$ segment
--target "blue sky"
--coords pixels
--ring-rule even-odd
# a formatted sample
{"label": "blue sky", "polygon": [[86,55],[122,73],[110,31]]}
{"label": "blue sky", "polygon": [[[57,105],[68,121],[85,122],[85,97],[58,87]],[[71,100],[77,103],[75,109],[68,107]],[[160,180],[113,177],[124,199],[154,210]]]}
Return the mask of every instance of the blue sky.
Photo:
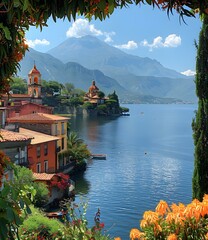
{"label": "blue sky", "polygon": [[199,32],[202,25],[198,15],[194,18],[185,17],[186,24],[185,22],[179,20],[179,16],[176,12],[168,17],[166,12],[146,5],[139,6],[133,6],[123,9],[117,9],[110,17],[103,21],[97,20],[93,20],[90,22],[87,20],[78,16],[76,21],[70,22],[66,20],[57,20],[56,24],[51,18],[47,23],[48,27],[43,28],[42,32],[34,27],[31,27],[29,31],[26,34],[26,38],[30,46],[36,50],[42,52],[46,52],[52,48],[55,47],[70,37],[80,37],[86,35],[92,35],[104,41],[108,44],[116,47],[128,53],[142,57],[148,57],[156,60],[166,67],[188,75],[195,73],[195,68],[196,50],[194,45],[194,41],[198,41]]}

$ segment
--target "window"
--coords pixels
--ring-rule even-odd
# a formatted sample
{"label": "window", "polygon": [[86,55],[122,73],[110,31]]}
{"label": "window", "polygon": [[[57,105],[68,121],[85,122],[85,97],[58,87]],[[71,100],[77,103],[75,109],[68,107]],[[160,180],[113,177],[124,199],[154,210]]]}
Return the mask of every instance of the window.
{"label": "window", "polygon": [[37,173],[41,173],[41,163],[37,163],[36,168]]}
{"label": "window", "polygon": [[48,155],[48,144],[46,144],[48,143],[44,144],[44,154],[45,156]]}
{"label": "window", "polygon": [[48,160],[45,160],[44,163],[44,172],[47,173],[48,171]]}
{"label": "window", "polygon": [[63,121],[61,124],[61,133],[62,135],[65,134],[65,127],[64,129],[65,126]]}
{"label": "window", "polygon": [[40,146],[37,146],[37,157],[40,157],[41,153],[41,149]]}
{"label": "window", "polygon": [[59,135],[58,134],[58,124],[55,124],[55,136]]}
{"label": "window", "polygon": [[64,149],[64,140],[66,139],[62,138],[62,149]]}

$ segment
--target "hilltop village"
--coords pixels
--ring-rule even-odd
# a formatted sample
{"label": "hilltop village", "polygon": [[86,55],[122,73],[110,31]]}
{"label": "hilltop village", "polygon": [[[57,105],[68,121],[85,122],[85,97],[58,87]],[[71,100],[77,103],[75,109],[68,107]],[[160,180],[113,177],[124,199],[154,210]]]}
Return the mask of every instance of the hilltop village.
{"label": "hilltop village", "polygon": [[[0,133],[0,148],[15,164],[26,167],[32,170],[35,181],[42,182],[50,186],[50,192],[52,196],[52,200],[61,196],[64,193],[58,189],[56,184],[52,187],[51,182],[66,182],[70,184],[67,173],[68,174],[77,169],[86,170],[86,163],[73,158],[72,154],[68,148],[69,128],[69,117],[58,115],[54,115],[54,107],[44,105],[41,90],[41,75],[35,64],[28,75],[27,86],[28,90],[27,94],[18,94],[11,92],[8,94],[2,94],[0,101],[0,122],[1,126]],[[107,98],[99,89],[93,80],[89,90],[83,97],[83,112],[94,115],[104,115],[115,114],[119,115],[123,113],[119,107],[118,96],[114,93]],[[5,174],[5,179],[11,179],[13,174],[9,169]],[[85,156],[90,157],[90,152],[86,148]]]}

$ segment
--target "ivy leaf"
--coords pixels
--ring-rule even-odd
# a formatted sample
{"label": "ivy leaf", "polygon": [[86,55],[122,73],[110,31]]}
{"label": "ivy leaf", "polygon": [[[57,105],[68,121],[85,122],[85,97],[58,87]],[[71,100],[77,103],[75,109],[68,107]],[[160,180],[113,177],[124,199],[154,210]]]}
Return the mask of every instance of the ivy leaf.
{"label": "ivy leaf", "polygon": [[15,214],[12,208],[8,207],[6,210],[7,218],[7,220],[12,221],[13,221],[14,217],[14,213]]}
{"label": "ivy leaf", "polygon": [[24,202],[21,198],[19,202],[21,208],[23,209],[24,207]]}
{"label": "ivy leaf", "polygon": [[7,40],[12,40],[9,29],[7,28],[9,27],[5,27],[1,22],[0,24],[0,28],[2,29]]}
{"label": "ivy leaf", "polygon": [[26,210],[28,214],[31,214],[32,212],[29,206],[27,204],[26,206]]}
{"label": "ivy leaf", "polygon": [[28,0],[24,0],[23,8],[23,12],[28,9],[29,3],[29,1]]}
{"label": "ivy leaf", "polygon": [[146,0],[146,1],[150,6],[152,4],[152,0]]}

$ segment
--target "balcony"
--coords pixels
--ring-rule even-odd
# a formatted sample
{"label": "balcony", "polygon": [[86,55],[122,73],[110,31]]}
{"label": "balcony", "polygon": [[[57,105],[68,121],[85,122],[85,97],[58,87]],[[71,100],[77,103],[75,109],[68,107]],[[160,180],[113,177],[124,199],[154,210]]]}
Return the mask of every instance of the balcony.
{"label": "balcony", "polygon": [[71,162],[65,165],[61,166],[59,166],[58,172],[69,173],[72,169],[73,171],[73,169],[75,165],[75,161]]}

